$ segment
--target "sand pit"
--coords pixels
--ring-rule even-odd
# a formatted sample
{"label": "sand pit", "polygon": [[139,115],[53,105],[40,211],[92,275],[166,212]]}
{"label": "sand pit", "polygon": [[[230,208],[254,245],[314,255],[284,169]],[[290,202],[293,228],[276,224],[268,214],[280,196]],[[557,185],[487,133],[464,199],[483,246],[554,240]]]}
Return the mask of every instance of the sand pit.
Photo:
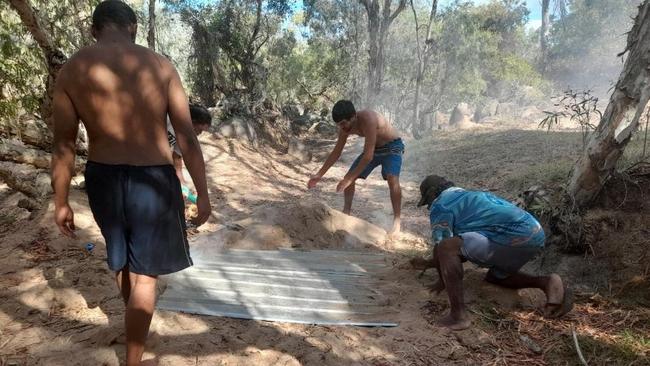
{"label": "sand pit", "polygon": [[350,249],[369,248],[380,246],[386,238],[386,231],[364,220],[347,215],[320,202],[308,200],[295,202],[277,203],[261,206],[252,212],[248,218],[225,224],[223,228],[212,234],[193,240],[193,249],[203,249],[214,248],[215,244],[221,248],[262,249],[273,249],[286,247],[310,249]]}

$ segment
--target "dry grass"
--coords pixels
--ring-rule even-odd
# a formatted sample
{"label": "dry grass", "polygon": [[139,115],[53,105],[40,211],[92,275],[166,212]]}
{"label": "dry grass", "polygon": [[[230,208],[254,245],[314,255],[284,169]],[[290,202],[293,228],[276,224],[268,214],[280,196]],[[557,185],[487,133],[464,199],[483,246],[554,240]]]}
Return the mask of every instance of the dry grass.
{"label": "dry grass", "polygon": [[[537,365],[578,364],[578,357],[572,339],[572,328],[576,331],[581,350],[589,365],[650,365],[650,310],[643,307],[624,309],[612,299],[606,299],[597,294],[583,294],[576,294],[576,303],[573,311],[562,319],[556,320],[544,318],[539,312],[517,311],[507,314],[485,304],[482,309],[473,311],[476,315],[477,325],[493,336],[494,358],[484,360],[486,365],[519,365],[526,364]],[[541,349],[539,355],[533,348]],[[531,341],[522,341],[525,336]]]}

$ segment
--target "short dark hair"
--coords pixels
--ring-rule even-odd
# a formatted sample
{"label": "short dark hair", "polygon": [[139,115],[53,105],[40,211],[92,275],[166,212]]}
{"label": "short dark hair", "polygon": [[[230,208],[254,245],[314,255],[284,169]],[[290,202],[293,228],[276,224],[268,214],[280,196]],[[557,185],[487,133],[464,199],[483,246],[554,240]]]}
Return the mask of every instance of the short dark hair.
{"label": "short dark hair", "polygon": [[212,117],[209,111],[205,107],[198,105],[190,104],[189,108],[190,108],[191,119],[193,124],[199,124],[211,126],[212,121]]}
{"label": "short dark hair", "polygon": [[338,100],[334,105],[332,111],[332,117],[334,122],[338,123],[344,120],[346,120],[354,116],[356,112],[355,108],[352,102],[348,100]]}
{"label": "short dark hair", "polygon": [[97,6],[93,12],[92,17],[92,25],[97,31],[101,31],[107,24],[113,24],[123,28],[125,28],[131,25],[137,24],[137,18],[135,13],[129,5],[119,0],[106,0],[97,5]]}

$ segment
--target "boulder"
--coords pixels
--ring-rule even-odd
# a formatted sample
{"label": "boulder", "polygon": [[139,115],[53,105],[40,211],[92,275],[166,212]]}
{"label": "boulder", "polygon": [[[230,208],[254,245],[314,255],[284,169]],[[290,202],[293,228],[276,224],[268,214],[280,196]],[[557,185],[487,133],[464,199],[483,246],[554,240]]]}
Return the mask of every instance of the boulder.
{"label": "boulder", "polygon": [[514,116],[517,109],[515,103],[505,102],[503,103],[499,103],[497,107],[496,114],[496,115],[503,116]]}
{"label": "boulder", "polygon": [[452,127],[465,124],[471,121],[471,111],[469,107],[466,103],[459,103],[454,109],[449,119],[449,126]]}
{"label": "boulder", "polygon": [[290,119],[295,119],[303,115],[304,113],[304,108],[302,105],[295,103],[291,103],[293,104],[287,104],[282,107],[282,111],[283,115],[284,115]]}
{"label": "boulder", "polygon": [[478,108],[476,110],[474,114],[474,122],[478,122],[487,117],[491,117],[496,115],[499,104],[497,100],[491,99],[485,102]]}
{"label": "boulder", "polygon": [[333,123],[324,121],[320,121],[313,124],[312,125],[309,129],[309,133],[315,134],[319,134],[327,136],[332,136],[336,135],[338,131],[337,127]]}
{"label": "boulder", "polygon": [[291,127],[293,132],[297,134],[307,131],[313,124],[321,120],[321,118],[319,115],[311,113],[306,113],[296,118],[291,121]]}
{"label": "boulder", "polygon": [[257,133],[251,121],[244,118],[240,116],[234,116],[222,122],[217,128],[217,132],[223,136],[227,138],[236,138],[248,140],[250,142],[255,145],[258,141]]}

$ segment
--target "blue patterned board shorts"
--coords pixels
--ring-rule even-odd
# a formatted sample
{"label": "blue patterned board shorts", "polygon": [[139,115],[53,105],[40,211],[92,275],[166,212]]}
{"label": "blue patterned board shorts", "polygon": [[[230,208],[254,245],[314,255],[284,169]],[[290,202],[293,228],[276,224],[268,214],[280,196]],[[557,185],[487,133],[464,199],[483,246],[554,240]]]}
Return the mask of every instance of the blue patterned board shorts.
{"label": "blue patterned board shorts", "polygon": [[[401,138],[399,138],[379,147],[375,148],[373,158],[372,160],[357,178],[366,179],[377,166],[381,165],[382,169],[381,173],[384,180],[386,180],[388,175],[396,176],[399,177],[402,163],[402,156],[404,152],[404,144]],[[360,154],[355,160],[349,170],[348,173],[356,168],[362,158],[363,154]]]}

